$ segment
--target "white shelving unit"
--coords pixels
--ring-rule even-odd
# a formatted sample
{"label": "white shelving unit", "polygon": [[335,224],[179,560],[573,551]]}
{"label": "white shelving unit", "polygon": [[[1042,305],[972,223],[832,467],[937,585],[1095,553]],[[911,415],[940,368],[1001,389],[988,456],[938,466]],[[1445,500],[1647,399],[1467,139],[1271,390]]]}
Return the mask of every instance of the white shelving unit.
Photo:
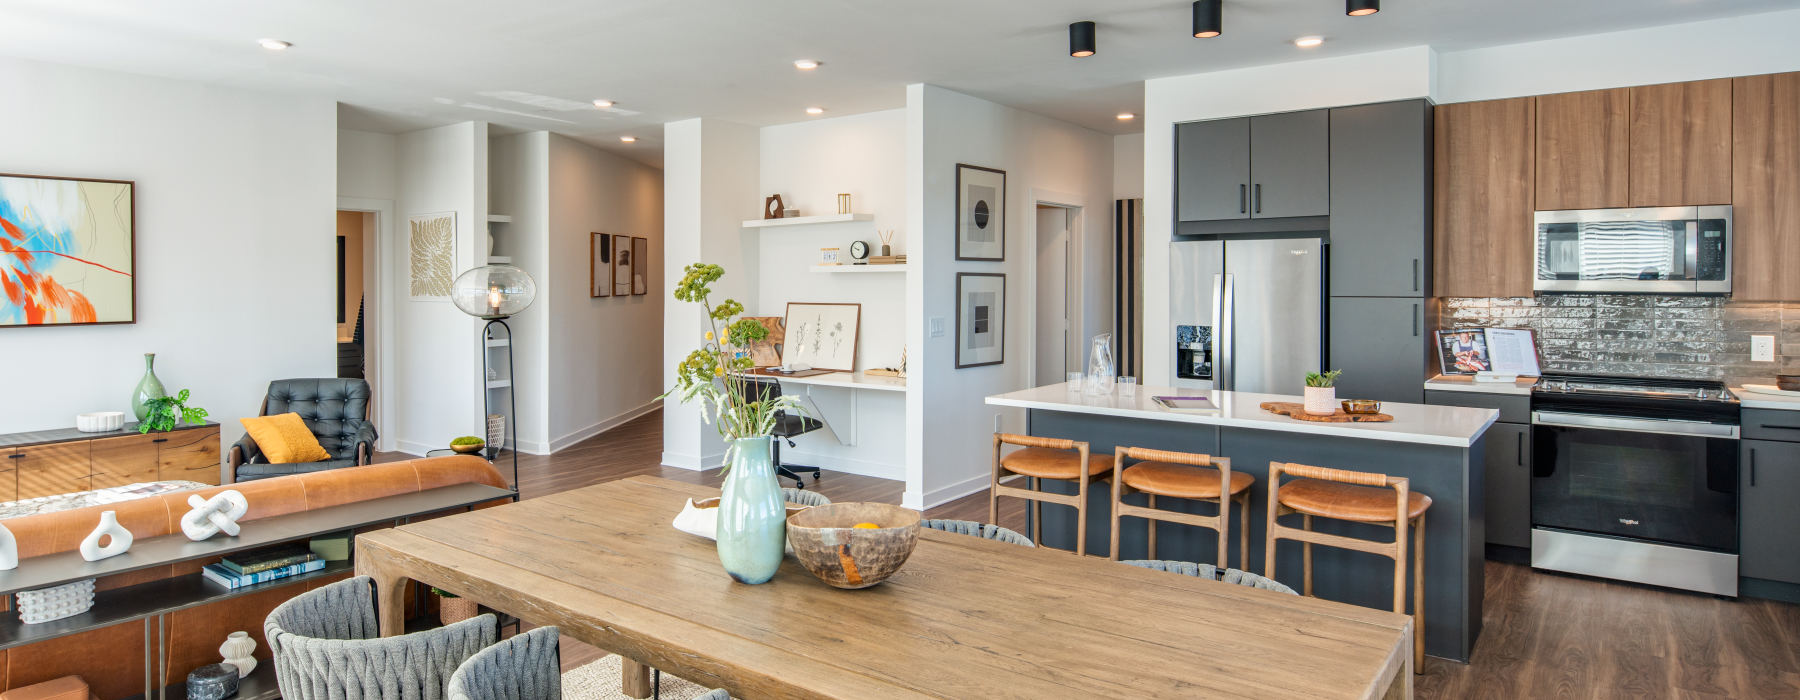
{"label": "white shelving unit", "polygon": [[866,222],[874,220],[874,216],[870,214],[856,214],[852,213],[790,218],[748,220],[743,222],[743,228],[760,228],[846,222]]}
{"label": "white shelving unit", "polygon": [[892,272],[908,272],[909,264],[898,264],[876,265],[869,264],[861,265],[846,265],[815,265],[810,267],[810,271],[814,273],[869,273]]}
{"label": "white shelving unit", "polygon": [[[495,238],[495,231],[491,224],[498,223],[510,224],[512,220],[511,215],[489,214],[486,219],[488,224],[487,235],[491,238]],[[488,255],[485,264],[512,264],[511,256]],[[501,240],[496,238],[496,247],[500,247],[498,244]],[[502,233],[508,229],[501,229]]]}
{"label": "white shelving unit", "polygon": [[491,214],[487,216],[487,221],[490,223],[511,223],[513,218],[509,215],[505,215]]}

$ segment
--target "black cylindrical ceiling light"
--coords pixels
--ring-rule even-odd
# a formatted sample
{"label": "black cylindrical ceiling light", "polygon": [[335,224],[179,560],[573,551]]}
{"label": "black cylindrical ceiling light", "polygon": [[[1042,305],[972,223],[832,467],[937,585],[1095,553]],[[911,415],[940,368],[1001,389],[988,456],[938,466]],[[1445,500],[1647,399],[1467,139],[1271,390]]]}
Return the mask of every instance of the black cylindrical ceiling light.
{"label": "black cylindrical ceiling light", "polygon": [[1193,17],[1193,36],[1197,38],[1210,38],[1220,36],[1222,32],[1222,10],[1223,0],[1196,0],[1192,5]]}
{"label": "black cylindrical ceiling light", "polygon": [[1070,24],[1070,56],[1075,57],[1088,57],[1096,54],[1096,26],[1094,21],[1082,21]]}
{"label": "black cylindrical ceiling light", "polygon": [[1354,17],[1371,15],[1380,11],[1379,0],[1346,0],[1346,15]]}

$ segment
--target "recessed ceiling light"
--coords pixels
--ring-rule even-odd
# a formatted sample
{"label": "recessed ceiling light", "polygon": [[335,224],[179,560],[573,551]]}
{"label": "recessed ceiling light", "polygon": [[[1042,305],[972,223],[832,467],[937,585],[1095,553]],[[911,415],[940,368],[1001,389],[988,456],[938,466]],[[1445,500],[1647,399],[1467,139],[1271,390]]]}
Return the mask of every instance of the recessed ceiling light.
{"label": "recessed ceiling light", "polygon": [[1137,116],[1133,113],[1126,112],[1124,113],[1120,113],[1116,116],[1120,120],[1130,120]]}
{"label": "recessed ceiling light", "polygon": [[825,111],[823,108],[815,107],[810,107],[805,110],[809,114],[818,115],[816,114],[821,114]]}
{"label": "recessed ceiling light", "polygon": [[637,138],[633,136],[620,136],[620,141],[627,143],[636,142]]}
{"label": "recessed ceiling light", "polygon": [[1346,0],[1346,14],[1353,17],[1366,16],[1374,14],[1380,11],[1379,0]]}
{"label": "recessed ceiling light", "polygon": [[593,105],[598,108],[609,108],[614,106],[614,102],[609,100],[593,100]]}
{"label": "recessed ceiling light", "polygon": [[1297,39],[1293,42],[1298,46],[1303,47],[1312,47],[1317,46],[1323,43],[1323,38],[1318,36],[1309,36]]}
{"label": "recessed ceiling light", "polygon": [[292,45],[289,42],[270,39],[259,40],[259,44],[264,48],[272,50],[282,50],[290,47]]}
{"label": "recessed ceiling light", "polygon": [[810,69],[817,68],[820,64],[819,62],[814,60],[803,59],[801,60],[795,60],[794,65],[800,69]]}

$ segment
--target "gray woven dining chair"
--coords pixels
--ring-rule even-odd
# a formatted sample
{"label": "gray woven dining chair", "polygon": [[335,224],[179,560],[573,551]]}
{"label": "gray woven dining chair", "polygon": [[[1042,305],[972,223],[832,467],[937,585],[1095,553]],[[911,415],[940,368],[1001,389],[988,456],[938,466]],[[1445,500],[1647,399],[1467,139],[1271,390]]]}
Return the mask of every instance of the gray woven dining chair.
{"label": "gray woven dining chair", "polygon": [[443,700],[450,677],[465,660],[496,641],[495,616],[487,614],[430,631],[385,638],[380,638],[372,578],[361,575],[301,594],[277,606],[265,620],[265,636],[271,650],[283,700]]}
{"label": "gray woven dining chair", "polygon": [[1009,529],[995,525],[989,525],[973,521],[957,520],[928,519],[920,521],[923,527],[958,534],[976,536],[1005,543],[1035,547],[1029,538]]}
{"label": "gray woven dining chair", "polygon": [[807,506],[819,506],[828,505],[833,502],[823,495],[815,492],[791,488],[782,488],[782,494],[785,501],[796,505]]}
{"label": "gray woven dining chair", "polygon": [[1150,569],[1174,573],[1227,583],[1294,595],[1300,595],[1291,588],[1277,581],[1255,574],[1235,569],[1226,569],[1223,577],[1218,576],[1218,569],[1214,565],[1172,560],[1126,560],[1119,563]]}
{"label": "gray woven dining chair", "polygon": [[558,627],[536,628],[503,640],[478,652],[462,663],[451,676],[447,688],[449,700],[562,700]]}

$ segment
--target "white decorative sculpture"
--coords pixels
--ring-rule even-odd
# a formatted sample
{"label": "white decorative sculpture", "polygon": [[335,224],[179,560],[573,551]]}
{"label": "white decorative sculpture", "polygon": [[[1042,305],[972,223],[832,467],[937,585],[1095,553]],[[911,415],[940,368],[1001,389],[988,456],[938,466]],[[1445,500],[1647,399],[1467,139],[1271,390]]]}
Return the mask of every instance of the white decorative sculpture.
{"label": "white decorative sculpture", "polygon": [[0,570],[10,570],[16,568],[18,563],[18,553],[16,539],[10,531],[0,522]]}
{"label": "white decorative sculpture", "polygon": [[237,536],[240,531],[236,521],[248,511],[247,499],[238,491],[226,490],[209,499],[201,499],[199,495],[190,495],[187,502],[194,509],[181,518],[180,525],[184,534],[192,540],[197,541],[205,540],[217,532],[223,531],[229,536]]}
{"label": "white decorative sculpture", "polygon": [[95,579],[89,579],[54,587],[32,591],[20,591],[16,596],[21,620],[26,624],[38,624],[68,617],[82,613],[92,607],[93,602]]}
{"label": "white decorative sculpture", "polygon": [[256,666],[258,662],[252,657],[257,645],[255,641],[248,636],[246,632],[239,631],[230,633],[225,643],[221,646],[220,651],[224,658],[224,663],[230,664],[237,668],[240,679],[247,677]]}
{"label": "white decorative sculpture", "polygon": [[[127,552],[134,540],[131,532],[118,523],[115,511],[103,511],[99,526],[83,540],[79,547],[82,557],[89,562],[97,561]],[[102,548],[99,543],[103,536],[111,536],[111,543]]]}

